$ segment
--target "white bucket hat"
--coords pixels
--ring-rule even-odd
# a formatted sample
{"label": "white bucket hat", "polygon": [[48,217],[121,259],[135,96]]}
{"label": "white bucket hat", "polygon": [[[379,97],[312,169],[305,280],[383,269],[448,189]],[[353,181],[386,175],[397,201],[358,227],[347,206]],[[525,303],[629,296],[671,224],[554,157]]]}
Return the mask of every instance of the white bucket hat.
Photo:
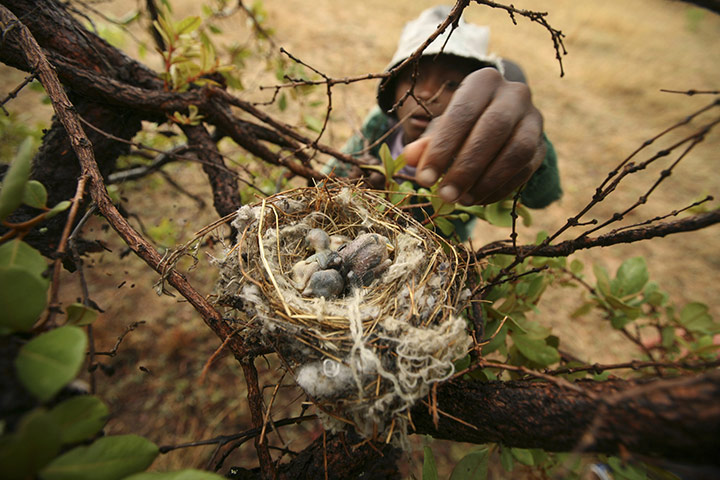
{"label": "white bucket hat", "polygon": [[[454,29],[450,26],[429,45],[423,50],[422,56],[433,56],[438,54],[451,55],[475,61],[479,68],[486,66],[491,66],[503,73],[502,63],[500,57],[488,52],[488,48],[490,33],[490,27],[470,24],[460,17],[458,27]],[[452,8],[451,6],[436,6],[423,11],[416,19],[409,22],[405,25],[399,41],[397,49],[385,71],[389,71],[413,54],[449,15]],[[393,86],[396,75],[382,79],[378,88],[378,104],[386,113],[393,107],[395,94]]]}

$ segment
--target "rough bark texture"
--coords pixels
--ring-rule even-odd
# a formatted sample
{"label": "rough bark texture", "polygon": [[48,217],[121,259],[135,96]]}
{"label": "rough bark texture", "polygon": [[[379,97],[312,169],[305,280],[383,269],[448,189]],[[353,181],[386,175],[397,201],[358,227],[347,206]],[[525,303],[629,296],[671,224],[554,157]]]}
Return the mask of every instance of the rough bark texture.
{"label": "rough bark texture", "polygon": [[401,478],[396,466],[401,451],[386,444],[378,443],[370,444],[358,438],[349,438],[345,435],[328,435],[324,441],[322,435],[290,462],[281,466],[279,474],[280,478],[289,479],[379,479],[395,480]]}
{"label": "rough bark texture", "polygon": [[720,448],[720,371],[696,376],[655,380],[641,383],[616,380],[602,382],[586,381],[577,383],[590,394],[560,388],[557,384],[545,382],[499,382],[485,383],[456,381],[442,385],[438,390],[437,402],[439,410],[471,424],[474,429],[441,414],[437,431],[426,406],[417,406],[413,411],[413,420],[418,433],[429,434],[434,437],[473,443],[497,442],[518,447],[541,448],[550,451],[570,451],[575,450],[614,453],[623,448],[631,452],[688,462],[720,464],[717,454]]}

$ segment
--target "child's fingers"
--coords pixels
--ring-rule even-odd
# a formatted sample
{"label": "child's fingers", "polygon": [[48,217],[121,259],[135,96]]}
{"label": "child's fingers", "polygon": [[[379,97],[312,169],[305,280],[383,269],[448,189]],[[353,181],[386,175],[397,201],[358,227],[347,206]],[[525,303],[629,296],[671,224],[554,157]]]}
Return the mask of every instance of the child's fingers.
{"label": "child's fingers", "polygon": [[[495,187],[500,181],[504,182],[511,178],[531,160],[541,133],[542,117],[532,105],[528,88],[523,83],[506,82],[495,93],[492,101],[479,117],[448,169],[438,191],[441,197],[448,202],[455,202],[482,179],[483,185]],[[498,172],[502,178],[494,178],[489,172]],[[433,148],[432,142],[429,149]]]}
{"label": "child's fingers", "polygon": [[444,113],[433,121],[423,137],[430,138],[430,142],[425,149],[418,162],[417,182],[424,186],[430,186],[450,168],[457,153],[462,149],[465,142],[483,113],[493,99],[493,94],[502,80],[501,75],[495,69],[487,68],[472,73],[465,78],[450,102]]}
{"label": "child's fingers", "polygon": [[412,166],[417,166],[421,157],[425,151],[430,142],[430,137],[423,137],[415,141],[406,145],[403,150],[403,154],[405,158],[407,165]]}
{"label": "child's fingers", "polygon": [[[523,141],[515,141],[508,144],[508,149],[502,152],[498,159],[492,163],[485,175],[477,181],[475,185],[460,198],[460,203],[467,205],[478,204],[486,204],[496,202],[508,197],[513,191],[528,181],[533,174],[542,163],[546,153],[546,147],[541,135],[542,130],[535,131],[535,126],[528,126],[528,131],[522,131],[519,135],[526,136],[531,143]],[[518,130],[525,130],[524,125]],[[536,139],[533,143],[532,138]]]}

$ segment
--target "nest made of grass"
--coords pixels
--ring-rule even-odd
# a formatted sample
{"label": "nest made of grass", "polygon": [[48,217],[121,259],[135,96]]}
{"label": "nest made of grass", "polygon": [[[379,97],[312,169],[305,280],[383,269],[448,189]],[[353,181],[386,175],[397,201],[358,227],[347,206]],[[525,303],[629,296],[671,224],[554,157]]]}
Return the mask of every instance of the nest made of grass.
{"label": "nest made of grass", "polygon": [[[467,267],[460,264],[457,248],[375,193],[355,187],[332,185],[296,189],[272,196],[256,204],[241,207],[232,223],[238,232],[237,242],[218,263],[221,275],[217,286],[218,304],[231,306],[224,314],[237,322],[247,336],[279,353],[299,384],[327,415],[327,419],[354,425],[362,434],[382,432],[387,429],[401,431],[407,409],[427,392],[430,384],[447,379],[453,372],[453,360],[465,354],[469,341],[464,320],[459,314],[469,294],[464,287]],[[392,264],[368,286],[355,288],[338,298],[305,298],[294,286],[290,275],[293,265],[311,255],[305,240],[306,233],[313,228],[321,228],[330,235],[354,238],[363,233],[376,233],[385,237],[393,247],[390,256]]]}

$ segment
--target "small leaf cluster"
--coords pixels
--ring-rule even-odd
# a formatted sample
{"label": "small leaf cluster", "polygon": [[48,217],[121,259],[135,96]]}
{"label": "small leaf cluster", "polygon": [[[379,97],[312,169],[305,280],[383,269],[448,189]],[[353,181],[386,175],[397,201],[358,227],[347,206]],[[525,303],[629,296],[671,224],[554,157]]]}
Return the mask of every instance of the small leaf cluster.
{"label": "small leaf cluster", "polygon": [[233,66],[221,66],[216,54],[215,47],[206,35],[194,35],[202,24],[202,19],[198,16],[191,16],[174,23],[165,16],[160,16],[153,24],[156,30],[162,36],[166,49],[160,52],[163,58],[165,70],[162,74],[167,90],[182,92],[188,89],[193,84],[200,86],[206,84],[217,85],[219,84],[206,76],[216,72],[233,71]]}
{"label": "small leaf cluster", "polygon": [[[500,283],[489,289],[481,305],[486,324],[485,329],[485,343],[482,348],[482,355],[498,354],[507,359],[508,363],[539,369],[545,368],[556,363],[560,360],[558,336],[553,335],[550,329],[528,315],[537,311],[537,304],[548,286],[555,282],[558,276],[558,271],[564,267],[567,259],[528,258],[512,269],[512,279]],[[490,257],[480,276],[483,282],[494,281],[513,262],[514,257],[507,255],[495,255]]]}
{"label": "small leaf cluster", "polygon": [[[222,478],[218,475],[194,470],[166,473],[140,473],[150,466],[159,453],[158,446],[146,439],[136,435],[100,436],[109,415],[108,407],[97,397],[89,395],[74,396],[58,402],[58,394],[78,376],[85,362],[88,338],[81,326],[89,325],[99,316],[97,311],[77,302],[66,307],[64,325],[36,335],[26,341],[27,334],[17,332],[31,332],[47,305],[48,282],[46,275],[48,264],[39,252],[19,238],[5,239],[0,244],[0,336],[15,335],[15,341],[25,341],[13,361],[14,375],[20,383],[36,400],[36,406],[23,415],[11,431],[6,431],[6,424],[0,424],[0,471],[6,480],[37,478],[42,480],[125,479],[209,480]],[[4,220],[23,203],[45,211],[29,223],[34,225],[68,207],[69,202],[64,202],[51,209],[46,206],[47,192],[42,184],[29,180],[32,143],[25,141],[5,175],[0,192],[0,219],[16,234],[21,228]]]}
{"label": "small leaf cluster", "polygon": [[[720,346],[714,344],[713,337],[720,332],[720,322],[713,319],[706,304],[698,302],[690,302],[680,308],[671,301],[669,294],[661,289],[656,282],[651,281],[644,257],[634,257],[623,262],[617,270],[613,278],[602,265],[594,264],[593,271],[596,282],[585,302],[573,313],[573,317],[578,317],[592,310],[600,310],[615,329],[629,332],[631,328],[638,339],[656,337],[660,340],[647,345],[648,351],[658,353],[657,358],[669,361],[684,359],[709,360],[716,356]],[[570,269],[578,278],[582,278],[582,264],[574,261]]]}
{"label": "small leaf cluster", "polygon": [[166,473],[141,473],[151,465],[159,453],[157,445],[147,439],[133,434],[108,436],[100,436],[109,415],[108,407],[97,397],[89,395],[74,396],[58,403],[51,402],[60,391],[77,376],[85,360],[87,341],[86,333],[78,326],[66,325],[38,335],[21,348],[14,362],[17,376],[26,389],[34,395],[41,404],[23,416],[13,432],[0,434],[0,470],[6,480],[37,478],[41,480],[88,480],[100,478],[110,480],[133,479],[202,480],[221,479],[218,475],[194,470]]}
{"label": "small leaf cluster", "polygon": [[[9,230],[0,240],[0,260],[0,308],[3,314],[0,318],[0,334],[18,331],[29,331],[46,307],[46,299],[49,283],[46,277],[47,263],[39,252],[18,238],[13,238],[23,235],[31,228],[68,208],[71,202],[63,201],[51,208],[46,206],[47,192],[42,184],[34,180],[30,180],[31,162],[34,141],[29,136],[20,146],[15,159],[7,171],[0,187],[0,220]],[[8,217],[23,204],[42,211],[35,217],[21,224],[15,224],[8,221]]]}

